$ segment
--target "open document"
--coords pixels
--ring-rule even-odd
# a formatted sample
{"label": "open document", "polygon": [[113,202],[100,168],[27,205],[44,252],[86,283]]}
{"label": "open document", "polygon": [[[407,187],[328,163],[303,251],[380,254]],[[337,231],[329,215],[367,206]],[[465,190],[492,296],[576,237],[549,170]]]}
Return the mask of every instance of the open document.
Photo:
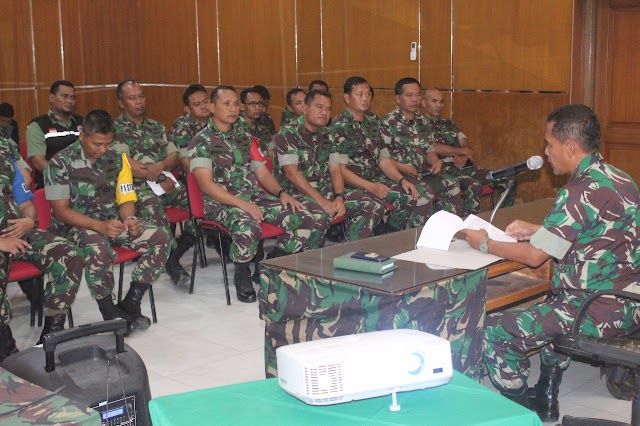
{"label": "open document", "polygon": [[517,242],[513,238],[507,235],[502,231],[484,220],[474,215],[469,215],[464,221],[456,215],[443,211],[439,211],[430,218],[425,225],[418,240],[415,250],[393,256],[396,260],[406,260],[419,263],[424,263],[430,266],[476,270],[502,259],[497,256],[483,253],[470,247],[465,240],[452,240],[454,235],[462,229],[485,229],[491,239],[506,242]]}
{"label": "open document", "polygon": [[[163,189],[159,183],[153,181],[147,180],[147,183],[150,188],[154,193],[155,195],[159,196],[165,194],[165,190]],[[174,182],[175,188],[179,188],[180,184],[172,173],[167,171],[163,171],[162,173],[166,176],[166,178],[170,179]]]}

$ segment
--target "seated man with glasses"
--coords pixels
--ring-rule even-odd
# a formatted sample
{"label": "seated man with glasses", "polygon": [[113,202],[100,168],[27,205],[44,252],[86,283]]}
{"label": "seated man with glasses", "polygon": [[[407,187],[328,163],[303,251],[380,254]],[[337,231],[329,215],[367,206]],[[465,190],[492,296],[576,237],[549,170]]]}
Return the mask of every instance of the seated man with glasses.
{"label": "seated man with glasses", "polygon": [[265,112],[265,102],[259,90],[255,86],[243,90],[240,94],[240,101],[242,105],[241,113],[236,125],[241,129],[245,131],[258,140],[261,149],[265,152],[267,152],[269,157],[273,157],[273,146],[270,146],[271,132],[266,125],[261,124],[259,120]]}

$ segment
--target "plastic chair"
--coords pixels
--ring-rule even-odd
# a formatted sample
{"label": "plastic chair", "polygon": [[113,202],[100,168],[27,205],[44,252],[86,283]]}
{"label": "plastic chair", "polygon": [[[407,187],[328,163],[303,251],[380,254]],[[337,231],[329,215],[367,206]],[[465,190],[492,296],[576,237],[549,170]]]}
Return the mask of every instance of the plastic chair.
{"label": "plastic chair", "polygon": [[37,312],[38,314],[38,326],[42,326],[43,308],[42,293],[43,295],[43,282],[44,274],[34,265],[28,262],[20,260],[13,260],[10,265],[7,282],[27,281],[27,280],[31,281],[30,319],[30,325],[32,328],[35,324],[35,318]]}
{"label": "plastic chair", "polygon": [[[141,255],[140,253],[124,247],[112,246],[117,255],[114,265],[120,265],[119,271],[118,298],[118,302],[121,302],[122,298],[123,290],[124,264],[128,261],[132,261],[138,259]],[[154,295],[153,292],[153,286],[150,286],[148,290],[153,323],[157,323],[157,318]]]}
{"label": "plastic chair", "polygon": [[481,196],[489,196],[490,198],[490,204],[492,211],[494,207],[494,195],[495,191],[491,186],[487,185],[483,185],[483,190]]}

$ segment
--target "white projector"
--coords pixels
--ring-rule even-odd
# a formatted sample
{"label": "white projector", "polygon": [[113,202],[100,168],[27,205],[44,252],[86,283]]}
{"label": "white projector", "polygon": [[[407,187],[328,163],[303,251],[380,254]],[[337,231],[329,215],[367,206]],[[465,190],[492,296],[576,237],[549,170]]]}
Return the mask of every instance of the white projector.
{"label": "white projector", "polygon": [[447,340],[421,331],[404,329],[397,329],[330,338],[290,345],[278,348],[276,352],[279,384],[286,392],[310,405],[328,405],[392,394],[393,398],[392,410],[398,410],[394,393],[443,385],[450,381],[453,373],[450,344]]}

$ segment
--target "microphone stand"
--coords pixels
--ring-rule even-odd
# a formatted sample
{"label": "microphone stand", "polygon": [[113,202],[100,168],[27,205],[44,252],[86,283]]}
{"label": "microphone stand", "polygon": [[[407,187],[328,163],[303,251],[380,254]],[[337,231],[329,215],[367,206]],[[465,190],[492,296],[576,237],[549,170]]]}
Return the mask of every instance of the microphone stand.
{"label": "microphone stand", "polygon": [[513,188],[515,186],[516,180],[515,176],[509,180],[506,188],[502,194],[495,207],[491,215],[489,223],[492,224],[494,217],[498,210],[501,206],[505,199],[508,194]]}

